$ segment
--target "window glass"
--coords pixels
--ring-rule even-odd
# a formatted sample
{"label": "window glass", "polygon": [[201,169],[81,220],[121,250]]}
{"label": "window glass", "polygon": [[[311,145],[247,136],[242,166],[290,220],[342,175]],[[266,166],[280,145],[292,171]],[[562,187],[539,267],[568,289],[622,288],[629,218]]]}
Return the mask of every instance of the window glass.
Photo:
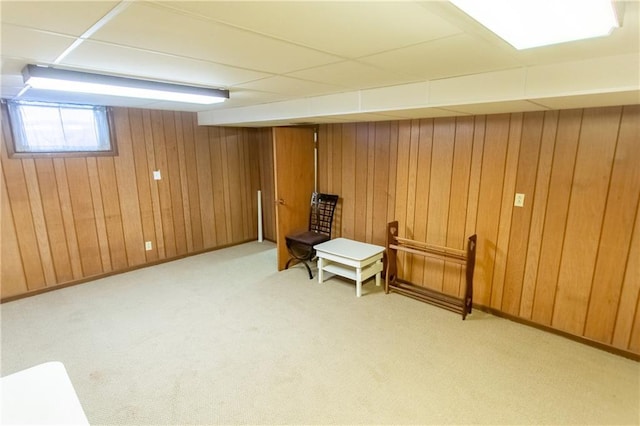
{"label": "window glass", "polygon": [[7,105],[14,139],[14,150],[16,154],[41,153],[113,152],[110,135],[107,108],[103,106],[51,103],[27,101],[8,101]]}

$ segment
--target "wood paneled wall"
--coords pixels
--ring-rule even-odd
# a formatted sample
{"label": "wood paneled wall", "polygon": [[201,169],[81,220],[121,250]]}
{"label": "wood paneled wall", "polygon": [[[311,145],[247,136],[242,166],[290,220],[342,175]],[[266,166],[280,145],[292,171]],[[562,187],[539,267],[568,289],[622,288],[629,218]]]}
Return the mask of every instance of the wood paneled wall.
{"label": "wood paneled wall", "polygon": [[[111,157],[8,159],[5,139],[11,136],[3,124],[1,206],[1,297],[5,298],[67,283],[253,239],[257,236],[256,212],[260,175],[258,152],[254,143],[256,130],[197,126],[195,114],[135,109],[116,108],[114,116],[119,155]],[[152,177],[152,170],[160,170],[163,179],[155,181]],[[152,241],[153,249],[145,252],[145,241]]]}
{"label": "wood paneled wall", "polygon": [[273,137],[271,128],[262,128],[256,130],[255,138],[258,146],[260,169],[260,187],[262,194],[263,220],[263,237],[267,240],[274,242],[277,241],[275,202],[274,158]]}
{"label": "wood paneled wall", "polygon": [[[523,319],[635,353],[640,351],[640,106],[616,107],[369,123],[321,125],[319,133],[319,190],[341,195],[341,208],[334,225],[334,235],[384,245],[386,222],[399,219],[401,236],[463,249],[466,237],[477,232],[478,244],[474,302]],[[402,278],[452,294],[460,295],[462,280],[459,268],[409,256],[402,258]],[[515,193],[525,193],[524,207],[513,207]]]}

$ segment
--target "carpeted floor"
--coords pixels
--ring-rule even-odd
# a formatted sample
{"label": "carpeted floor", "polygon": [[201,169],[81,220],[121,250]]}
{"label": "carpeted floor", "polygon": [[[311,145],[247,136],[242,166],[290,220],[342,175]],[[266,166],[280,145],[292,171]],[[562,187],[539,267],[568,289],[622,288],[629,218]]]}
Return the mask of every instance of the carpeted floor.
{"label": "carpeted floor", "polygon": [[192,257],[1,305],[1,376],[48,361],[63,361],[91,424],[605,424],[640,424],[640,364],[548,333],[475,311],[464,323],[458,315],[395,294],[387,295],[370,280],[363,286],[363,297],[356,299],[354,282],[334,278],[322,284],[309,280],[302,266],[278,273],[275,268],[275,245],[255,242]]}

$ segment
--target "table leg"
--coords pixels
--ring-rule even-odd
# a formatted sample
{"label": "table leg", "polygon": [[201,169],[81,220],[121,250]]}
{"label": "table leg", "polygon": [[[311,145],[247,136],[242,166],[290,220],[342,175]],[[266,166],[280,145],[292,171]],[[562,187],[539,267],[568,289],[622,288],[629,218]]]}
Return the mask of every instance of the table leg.
{"label": "table leg", "polygon": [[321,283],[323,282],[323,270],[324,262],[322,257],[318,257],[318,282]]}
{"label": "table leg", "polygon": [[361,297],[362,282],[362,270],[359,266],[356,270],[356,295],[357,297]]}
{"label": "table leg", "polygon": [[[377,272],[375,278],[376,282],[376,286],[380,286],[381,284],[381,272]],[[382,263],[380,262],[382,261],[375,262],[379,264]]]}

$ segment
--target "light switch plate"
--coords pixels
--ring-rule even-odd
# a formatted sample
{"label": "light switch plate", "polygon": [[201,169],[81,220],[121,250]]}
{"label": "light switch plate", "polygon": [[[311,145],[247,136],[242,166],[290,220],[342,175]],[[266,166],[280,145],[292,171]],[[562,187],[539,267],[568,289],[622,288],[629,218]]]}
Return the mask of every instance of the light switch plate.
{"label": "light switch plate", "polygon": [[158,170],[154,171],[153,172],[153,176],[154,180],[161,180],[161,172]]}
{"label": "light switch plate", "polygon": [[515,195],[514,206],[519,207],[523,207],[524,205],[525,194],[520,193],[516,193]]}

